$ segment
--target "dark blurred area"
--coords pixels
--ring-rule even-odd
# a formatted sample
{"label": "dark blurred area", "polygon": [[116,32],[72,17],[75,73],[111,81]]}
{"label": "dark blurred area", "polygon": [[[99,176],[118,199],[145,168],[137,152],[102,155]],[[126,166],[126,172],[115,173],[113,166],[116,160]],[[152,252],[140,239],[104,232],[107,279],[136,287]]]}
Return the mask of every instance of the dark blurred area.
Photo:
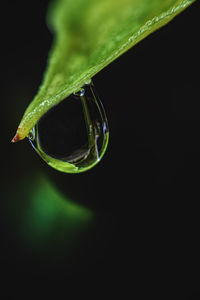
{"label": "dark blurred area", "polygon": [[[199,139],[200,120],[199,111],[199,58],[200,48],[198,39],[199,33],[199,6],[195,3],[166,26],[155,32],[94,77],[93,81],[106,110],[110,131],[110,139],[108,149],[101,163],[86,173],[74,175],[60,173],[47,166],[35,153],[27,140],[13,145],[10,142],[25,109],[36,93],[41,81],[52,40],[52,36],[45,23],[45,17],[48,1],[13,2],[6,10],[7,22],[4,24],[1,61],[3,66],[1,96],[1,208],[0,212],[1,228],[1,248],[0,252],[1,272],[19,276],[29,275],[35,278],[51,279],[100,277],[111,280],[126,278],[129,269],[134,276],[141,277],[144,272],[148,276],[165,273],[173,276],[178,273],[184,273],[186,269],[196,268],[198,263],[199,211],[200,150]],[[42,244],[36,247],[27,241],[21,233],[25,231],[30,239],[32,233],[22,220],[30,207],[30,192],[35,191],[34,180],[41,176],[51,183],[58,191],[77,206],[81,205],[93,214],[93,219],[83,233],[78,232],[76,239],[71,238],[66,244],[68,223],[60,222],[46,238],[44,231]],[[34,223],[40,222],[41,215],[37,214]],[[76,222],[68,226],[76,228]],[[69,255],[68,246],[72,249]],[[59,215],[55,219],[59,223]]]}

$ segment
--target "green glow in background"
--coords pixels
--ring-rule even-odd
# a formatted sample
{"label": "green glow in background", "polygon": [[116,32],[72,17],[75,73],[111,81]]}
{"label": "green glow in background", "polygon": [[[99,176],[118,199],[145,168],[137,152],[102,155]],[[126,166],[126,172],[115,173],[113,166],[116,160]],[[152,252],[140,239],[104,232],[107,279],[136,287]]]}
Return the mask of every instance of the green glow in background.
{"label": "green glow in background", "polygon": [[13,218],[15,219],[15,227],[16,235],[20,241],[19,246],[37,253],[44,258],[59,261],[60,259],[66,261],[72,253],[74,247],[79,247],[85,235],[92,227],[94,217],[94,213],[89,209],[75,203],[61,194],[56,188],[53,183],[48,181],[43,175],[36,175],[23,178],[19,182],[9,198],[12,203]]}
{"label": "green glow in background", "polygon": [[63,239],[63,243],[71,243],[72,241],[79,233],[84,231],[91,222],[93,215],[89,209],[82,207],[78,204],[73,203],[70,199],[68,199],[60,194],[53,185],[43,178],[39,178],[34,185],[34,189],[32,189],[29,207],[28,206],[27,213],[24,219],[24,226],[27,230],[26,234],[27,240],[38,243],[39,242],[44,243],[44,238],[48,240],[49,239],[51,240],[53,234],[57,233],[57,238]]}

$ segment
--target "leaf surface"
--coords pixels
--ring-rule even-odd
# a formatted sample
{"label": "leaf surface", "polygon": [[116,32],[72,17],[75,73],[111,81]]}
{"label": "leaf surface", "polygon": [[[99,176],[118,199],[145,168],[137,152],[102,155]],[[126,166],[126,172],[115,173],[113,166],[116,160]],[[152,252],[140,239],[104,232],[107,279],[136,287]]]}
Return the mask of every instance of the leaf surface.
{"label": "leaf surface", "polygon": [[26,110],[13,140],[13,142],[22,139],[26,136],[36,123],[49,109],[63,100],[72,93],[77,91],[96,74],[117,58],[151,33],[167,23],[196,0],[58,0],[54,0],[50,6],[47,17],[49,25],[54,34],[54,42],[50,52],[47,67],[42,84],[37,94]]}

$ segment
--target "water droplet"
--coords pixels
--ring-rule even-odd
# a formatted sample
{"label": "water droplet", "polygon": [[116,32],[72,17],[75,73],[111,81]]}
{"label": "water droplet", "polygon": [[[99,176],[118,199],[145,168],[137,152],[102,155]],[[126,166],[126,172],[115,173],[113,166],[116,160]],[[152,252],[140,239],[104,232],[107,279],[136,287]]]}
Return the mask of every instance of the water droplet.
{"label": "water droplet", "polygon": [[30,141],[34,141],[35,137],[35,128],[32,128],[32,129],[27,136]]}
{"label": "water droplet", "polygon": [[107,147],[109,135],[107,120],[103,106],[96,93],[93,83],[86,83],[85,86],[76,93],[71,95],[50,110],[43,116],[32,130],[27,137],[38,154],[45,160],[47,164],[60,171],[68,173],[79,173],[90,169],[98,163],[104,154]]}
{"label": "water droplet", "polygon": [[84,96],[85,92],[85,89],[83,88],[81,88],[78,92],[74,93],[74,95],[80,97]]}

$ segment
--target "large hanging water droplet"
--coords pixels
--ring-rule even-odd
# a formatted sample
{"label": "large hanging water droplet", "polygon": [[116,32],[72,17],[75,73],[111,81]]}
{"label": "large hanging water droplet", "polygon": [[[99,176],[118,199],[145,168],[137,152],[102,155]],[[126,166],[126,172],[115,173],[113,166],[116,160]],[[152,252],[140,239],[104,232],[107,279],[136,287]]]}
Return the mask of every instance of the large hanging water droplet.
{"label": "large hanging water droplet", "polygon": [[96,165],[101,159],[107,147],[109,135],[107,120],[103,106],[96,93],[93,84],[91,83],[86,85],[78,92],[71,95],[50,110],[43,116],[32,130],[27,137],[38,154],[52,167],[60,171],[68,173],[77,173],[86,171]]}

